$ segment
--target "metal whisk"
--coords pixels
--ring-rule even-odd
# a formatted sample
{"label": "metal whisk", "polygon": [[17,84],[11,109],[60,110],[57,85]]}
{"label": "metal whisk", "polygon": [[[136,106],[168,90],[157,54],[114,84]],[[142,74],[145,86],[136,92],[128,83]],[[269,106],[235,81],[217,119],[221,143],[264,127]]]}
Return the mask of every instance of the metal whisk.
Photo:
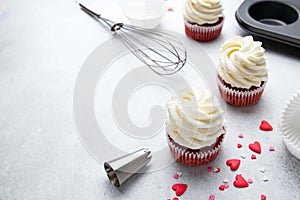
{"label": "metal whisk", "polygon": [[111,20],[105,18],[89,9],[81,4],[79,4],[82,10],[91,16],[95,18],[100,20],[109,27],[112,32],[123,42],[133,55],[135,55],[139,60],[150,68],[154,72],[160,75],[171,75],[177,72],[185,65],[187,57],[187,53],[183,43],[174,36],[160,30],[148,29],[121,23],[117,23]]}

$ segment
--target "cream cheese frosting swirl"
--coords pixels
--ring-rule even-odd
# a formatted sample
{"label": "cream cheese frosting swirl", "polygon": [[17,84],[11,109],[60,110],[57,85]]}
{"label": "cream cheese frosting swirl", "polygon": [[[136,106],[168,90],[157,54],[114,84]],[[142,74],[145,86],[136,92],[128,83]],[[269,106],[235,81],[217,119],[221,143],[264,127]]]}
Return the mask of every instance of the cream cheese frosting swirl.
{"label": "cream cheese frosting swirl", "polygon": [[267,81],[268,77],[268,71],[266,67],[266,63],[265,50],[261,47],[262,43],[257,41],[253,40],[252,36],[241,37],[239,36],[235,36],[226,41],[221,47],[219,53],[219,64],[218,68],[219,74],[223,80],[232,86],[235,87],[247,89],[251,88],[253,86],[259,87],[263,81]]}
{"label": "cream cheese frosting swirl", "polygon": [[209,146],[215,143],[217,138],[223,133],[224,119],[223,114],[223,110],[219,106],[217,99],[207,90],[193,89],[194,90],[186,89],[182,89],[177,95],[172,97],[168,102],[166,108],[166,130],[170,137],[177,143],[185,147],[193,149],[198,149],[204,147]]}
{"label": "cream cheese frosting swirl", "polygon": [[223,17],[222,11],[223,11],[222,5],[220,1],[221,0],[186,0],[185,3],[183,11],[184,20],[190,23],[195,23],[199,25],[216,23],[219,19],[221,17]]}

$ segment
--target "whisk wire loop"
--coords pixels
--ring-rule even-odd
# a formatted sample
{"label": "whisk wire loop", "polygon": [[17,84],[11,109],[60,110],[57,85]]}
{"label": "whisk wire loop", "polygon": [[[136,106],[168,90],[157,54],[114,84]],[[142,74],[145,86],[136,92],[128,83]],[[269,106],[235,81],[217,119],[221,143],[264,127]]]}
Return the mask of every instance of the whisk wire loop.
{"label": "whisk wire loop", "polygon": [[96,19],[100,20],[109,27],[111,32],[122,41],[125,46],[129,49],[131,53],[154,72],[160,75],[171,75],[177,72],[182,69],[185,64],[187,60],[187,53],[183,43],[174,36],[164,31],[152,29],[147,29],[140,27],[125,24],[121,23],[117,23],[109,19],[107,19],[96,13],[87,8],[81,4],[79,4],[84,11],[88,14]]}

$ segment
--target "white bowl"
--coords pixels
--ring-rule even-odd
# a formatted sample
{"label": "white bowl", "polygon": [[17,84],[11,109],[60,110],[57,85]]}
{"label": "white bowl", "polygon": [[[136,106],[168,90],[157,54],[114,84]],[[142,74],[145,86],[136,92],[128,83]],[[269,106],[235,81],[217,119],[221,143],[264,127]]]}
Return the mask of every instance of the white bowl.
{"label": "white bowl", "polygon": [[300,159],[300,91],[297,92],[297,93],[293,95],[291,99],[288,102],[282,114],[281,124],[280,124],[283,137],[283,140],[287,148],[290,152],[293,155],[297,158]]}
{"label": "white bowl", "polygon": [[121,5],[123,11],[125,15],[128,19],[132,25],[141,27],[146,28],[153,28],[157,26],[158,25],[165,14],[167,10],[167,8],[164,0],[128,0],[125,4]]}

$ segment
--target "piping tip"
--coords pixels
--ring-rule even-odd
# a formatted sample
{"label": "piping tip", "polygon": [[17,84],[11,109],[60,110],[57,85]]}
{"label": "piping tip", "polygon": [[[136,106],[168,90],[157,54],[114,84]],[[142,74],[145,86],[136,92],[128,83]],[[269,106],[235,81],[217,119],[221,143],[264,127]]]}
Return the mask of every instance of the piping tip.
{"label": "piping tip", "polygon": [[145,148],[136,151],[120,157],[104,163],[104,168],[110,181],[115,187],[119,187],[121,186],[131,177],[150,162],[152,156],[150,150]]}

